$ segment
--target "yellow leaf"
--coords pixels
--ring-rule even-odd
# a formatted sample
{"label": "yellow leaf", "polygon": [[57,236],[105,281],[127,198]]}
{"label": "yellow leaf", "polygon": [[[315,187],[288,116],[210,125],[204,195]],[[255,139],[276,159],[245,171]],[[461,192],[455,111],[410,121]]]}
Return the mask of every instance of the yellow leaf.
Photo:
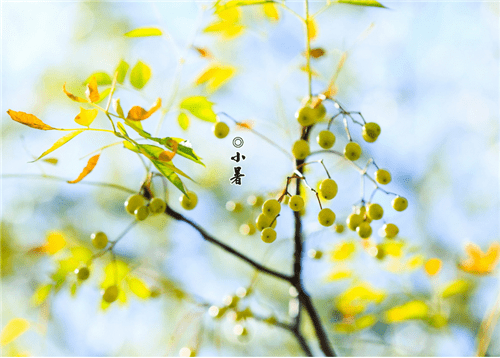
{"label": "yellow leaf", "polygon": [[96,117],[98,113],[98,110],[96,109],[87,110],[81,107],[80,108],[80,113],[74,118],[75,122],[83,126],[89,127]]}
{"label": "yellow leaf", "polygon": [[219,64],[215,63],[208,67],[196,80],[196,86],[208,82],[207,89],[210,93],[215,91],[232,77],[235,71],[235,70],[232,66]]}
{"label": "yellow leaf", "polygon": [[80,174],[77,179],[76,179],[72,181],[68,181],[68,183],[74,184],[79,182],[89,174],[94,168],[95,167],[100,156],[100,154],[98,154],[90,158],[86,166]]}
{"label": "yellow leaf", "polygon": [[159,97],[151,109],[147,111],[143,109],[143,108],[139,106],[135,106],[130,109],[128,113],[127,118],[133,121],[141,121],[147,119],[161,107],[161,100]]}
{"label": "yellow leaf", "polygon": [[309,17],[307,23],[307,28],[308,34],[310,41],[313,41],[317,36],[318,32],[317,25],[313,17]]}
{"label": "yellow leaf", "polygon": [[230,39],[235,37],[239,35],[243,30],[244,26],[232,22],[226,21],[217,21],[208,25],[203,31],[206,32],[217,32],[222,34],[226,39]]}
{"label": "yellow leaf", "polygon": [[415,255],[408,259],[407,264],[406,264],[409,271],[414,270],[418,268],[423,265],[424,261],[424,259],[423,255],[419,254],[417,255]]}
{"label": "yellow leaf", "polygon": [[62,137],[58,140],[47,150],[41,154],[38,158],[31,162],[35,162],[43,157],[48,154],[52,152],[68,142],[79,134],[86,130],[83,129],[81,130],[77,130],[70,133]]}
{"label": "yellow leaf", "polygon": [[143,88],[147,83],[151,77],[152,73],[150,67],[142,61],[138,61],[131,71],[130,76],[130,82],[132,86],[139,90]]}
{"label": "yellow leaf", "polygon": [[217,11],[217,16],[222,20],[234,23],[239,22],[239,21],[241,17],[241,10],[236,7],[230,7],[232,8],[227,8],[221,11]]}
{"label": "yellow leaf", "polygon": [[263,8],[265,16],[272,21],[278,21],[280,17],[279,14],[278,10],[275,4],[271,2],[263,5]]}
{"label": "yellow leaf", "polygon": [[331,272],[327,277],[327,281],[332,282],[330,281],[335,281],[344,279],[352,277],[352,271],[350,270],[338,270]]}
{"label": "yellow leaf", "polygon": [[425,269],[426,273],[430,276],[434,276],[435,275],[440,271],[442,266],[442,262],[440,259],[436,258],[430,258],[425,264]]}
{"label": "yellow leaf", "polygon": [[314,48],[310,50],[310,55],[311,57],[316,59],[321,57],[325,55],[325,50],[321,48]]}
{"label": "yellow leaf", "polygon": [[58,163],[58,159],[56,158],[47,158],[42,160],[53,165],[56,165]]}
{"label": "yellow leaf", "polygon": [[157,36],[161,36],[162,34],[161,30],[157,28],[138,28],[124,34],[124,36],[129,37],[142,37]]}
{"label": "yellow leaf", "polygon": [[62,233],[55,231],[53,231],[48,234],[46,243],[44,246],[44,251],[51,255],[52,255],[58,252],[66,246],[66,241]]}
{"label": "yellow leaf", "polygon": [[89,260],[92,256],[92,251],[89,249],[81,246],[71,247],[71,253],[73,258],[79,262],[85,262]]}
{"label": "yellow leaf", "polygon": [[387,241],[382,244],[382,246],[384,251],[386,255],[388,255],[396,257],[401,257],[403,252],[402,251],[403,245],[404,247],[404,242],[402,241]]}
{"label": "yellow leaf", "polygon": [[117,113],[121,118],[125,118],[124,115],[124,113],[120,103],[120,99],[118,98],[112,100],[113,106],[113,107]]}
{"label": "yellow leaf", "polygon": [[150,296],[150,291],[149,289],[143,281],[138,278],[134,277],[131,277],[126,280],[130,289],[134,294],[140,298],[145,299],[149,298]]}
{"label": "yellow leaf", "polygon": [[189,118],[185,113],[181,112],[178,116],[178,122],[180,126],[183,130],[187,130],[189,126]]}
{"label": "yellow leaf", "polygon": [[471,285],[468,281],[460,279],[453,281],[449,284],[441,291],[441,295],[443,298],[447,298],[455,295],[462,294],[468,292],[471,286]]}
{"label": "yellow leaf", "polygon": [[494,241],[490,246],[487,252],[483,253],[482,251],[476,244],[470,243],[466,245],[466,251],[469,257],[469,258],[465,260],[460,263],[459,268],[466,272],[479,275],[483,275],[491,273],[494,270],[498,263],[500,258],[500,243]]}
{"label": "yellow leaf", "polygon": [[356,330],[360,330],[365,329],[374,325],[377,321],[377,319],[375,315],[369,314],[364,316],[363,316],[356,319],[355,324]]}
{"label": "yellow leaf", "polygon": [[117,300],[122,304],[125,304],[127,301],[127,296],[124,289],[122,284],[120,283],[118,286],[119,289],[118,294]]}
{"label": "yellow leaf", "polygon": [[414,319],[419,319],[424,318],[428,315],[429,308],[425,302],[416,300],[414,301],[408,302],[402,305],[394,307],[385,312],[385,321],[389,323],[400,322],[407,320]]}
{"label": "yellow leaf", "polygon": [[56,129],[46,124],[39,119],[35,116],[34,115],[23,112],[18,112],[10,110],[7,111],[7,112],[11,118],[15,121],[28,126],[32,128],[43,130],[52,130]]}
{"label": "yellow leaf", "polygon": [[0,334],[0,345],[3,346],[13,341],[29,329],[30,325],[26,319],[20,318],[15,318],[10,320],[4,328]]}
{"label": "yellow leaf", "polygon": [[100,97],[97,86],[97,81],[95,76],[92,76],[89,81],[90,82],[86,85],[87,89],[85,93],[88,100],[93,103],[99,101]]}
{"label": "yellow leaf", "polygon": [[74,101],[78,102],[87,103],[88,101],[84,99],[74,95],[68,92],[65,87],[66,83],[64,83],[63,86],[63,90],[66,95],[71,99]]}
{"label": "yellow leaf", "polygon": [[101,284],[101,288],[105,289],[110,286],[120,283],[126,276],[130,270],[129,266],[124,262],[120,260],[116,260],[107,264],[104,270],[105,275],[104,280]]}
{"label": "yellow leaf", "polygon": [[366,283],[363,283],[352,287],[348,289],[340,295],[337,299],[337,307],[343,314],[348,315],[355,315],[364,311],[367,305],[373,302],[378,304],[382,302],[387,295],[382,291],[376,290],[372,288],[370,284]]}
{"label": "yellow leaf", "polygon": [[50,293],[51,290],[53,285],[51,284],[43,284],[45,285],[40,285],[32,296],[31,301],[34,306],[38,306],[42,304],[47,298]]}
{"label": "yellow leaf", "polygon": [[337,244],[335,248],[332,252],[331,255],[331,259],[335,261],[341,261],[350,258],[355,251],[355,243],[353,242],[342,242],[338,244]]}
{"label": "yellow leaf", "polygon": [[[301,71],[308,73],[309,71],[307,65],[302,65],[300,68]],[[311,75],[314,77],[319,77],[319,74],[315,71],[314,71],[311,66]]]}

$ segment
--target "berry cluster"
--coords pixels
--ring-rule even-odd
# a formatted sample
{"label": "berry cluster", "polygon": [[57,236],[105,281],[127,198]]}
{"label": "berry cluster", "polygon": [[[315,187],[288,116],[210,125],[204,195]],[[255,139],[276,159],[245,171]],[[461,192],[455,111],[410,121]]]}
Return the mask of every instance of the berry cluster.
{"label": "berry cluster", "polygon": [[160,198],[155,197],[148,202],[146,202],[146,198],[142,195],[138,194],[134,194],[129,196],[125,202],[124,205],[127,212],[135,216],[136,220],[141,221],[145,220],[150,214],[155,215],[163,213],[166,209],[166,205],[165,201]]}

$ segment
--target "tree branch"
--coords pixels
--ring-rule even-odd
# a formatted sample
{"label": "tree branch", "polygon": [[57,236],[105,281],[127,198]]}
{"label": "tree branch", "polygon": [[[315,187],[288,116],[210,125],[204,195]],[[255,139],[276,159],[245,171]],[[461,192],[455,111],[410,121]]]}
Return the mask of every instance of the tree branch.
{"label": "tree branch", "polygon": [[205,240],[221,248],[227,252],[235,256],[249,264],[258,270],[262,272],[283,280],[290,282],[292,281],[292,277],[288,275],[275,271],[264,266],[255,261],[225,244],[221,242],[209,234],[201,227],[197,224],[179,213],[175,211],[169,206],[167,205],[165,213],[176,220],[185,222],[191,226],[200,233]]}

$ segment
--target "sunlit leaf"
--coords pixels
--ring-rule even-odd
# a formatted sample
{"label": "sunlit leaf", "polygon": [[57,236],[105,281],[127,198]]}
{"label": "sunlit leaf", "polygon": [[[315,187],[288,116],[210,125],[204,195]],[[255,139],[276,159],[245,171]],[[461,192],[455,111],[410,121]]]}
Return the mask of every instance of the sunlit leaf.
{"label": "sunlit leaf", "polygon": [[42,304],[46,300],[50,293],[53,286],[52,284],[43,284],[38,287],[35,292],[31,298],[31,302],[34,306],[38,306]]}
{"label": "sunlit leaf", "polygon": [[374,325],[377,321],[377,320],[376,316],[372,314],[368,314],[368,315],[363,316],[356,319],[355,324],[356,330],[360,330],[368,328]]}
{"label": "sunlit leaf", "polygon": [[409,302],[402,305],[394,307],[385,312],[385,321],[389,323],[393,323],[413,319],[421,319],[426,317],[429,311],[428,305],[422,301],[417,300]]}
{"label": "sunlit leaf", "polygon": [[442,261],[440,259],[436,258],[431,258],[426,262],[424,267],[426,272],[429,276],[433,276],[437,274],[441,269],[442,265]]}
{"label": "sunlit leaf", "polygon": [[103,72],[97,72],[93,74],[84,82],[84,85],[86,85],[91,82],[92,77],[95,77],[97,85],[99,86],[106,85],[111,85],[112,83],[112,79],[107,73]]}
{"label": "sunlit leaf", "polygon": [[465,280],[459,279],[454,281],[453,281],[446,286],[444,288],[441,292],[441,296],[444,298],[447,298],[455,295],[467,293],[470,290],[471,286],[470,282]]}
{"label": "sunlit leaf", "polygon": [[117,113],[121,118],[125,118],[124,115],[124,113],[120,103],[120,99],[118,98],[112,100],[113,107]]}
{"label": "sunlit leaf", "polygon": [[182,130],[187,130],[189,126],[189,116],[182,112],[178,114],[178,122]]}
{"label": "sunlit leaf", "polygon": [[161,36],[162,34],[161,30],[157,28],[147,27],[145,28],[138,28],[128,32],[124,34],[124,36],[129,37],[142,37],[157,36]]}
{"label": "sunlit leaf", "polygon": [[66,246],[66,241],[64,236],[61,232],[55,231],[53,231],[48,233],[46,245],[45,243],[45,246],[44,244],[45,252],[52,255],[58,252]]}
{"label": "sunlit leaf", "polygon": [[74,95],[68,92],[65,87],[66,83],[64,83],[63,86],[63,90],[66,95],[72,100],[77,102],[88,103],[88,101],[87,100]]}
{"label": "sunlit leaf", "polygon": [[342,3],[346,4],[362,6],[377,7],[385,8],[385,6],[384,6],[377,1],[373,0],[335,0],[339,3]]}
{"label": "sunlit leaf", "polygon": [[470,243],[466,245],[466,253],[468,254],[469,258],[465,260],[460,263],[459,268],[464,271],[472,274],[481,275],[485,275],[491,273],[495,268],[499,262],[500,258],[500,243],[496,242],[493,242],[488,249],[487,253],[483,253],[481,249],[476,244]]}
{"label": "sunlit leaf", "polygon": [[131,71],[130,78],[130,84],[137,89],[142,89],[147,83],[151,77],[151,70],[148,65],[147,65],[141,61],[138,61]]}
{"label": "sunlit leaf", "polygon": [[310,55],[311,57],[316,59],[321,57],[325,55],[325,50],[321,48],[314,48],[310,50]]}
{"label": "sunlit leaf", "polygon": [[7,112],[11,118],[15,121],[28,126],[32,128],[43,130],[54,130],[57,128],[54,128],[46,124],[39,119],[35,116],[34,115],[23,112],[18,112],[10,110],[7,111]]}
{"label": "sunlit leaf", "polygon": [[338,244],[337,244],[335,248],[331,253],[331,259],[335,261],[341,261],[350,258],[355,251],[356,247],[354,242],[342,242]]}
{"label": "sunlit leaf", "polygon": [[384,252],[387,255],[397,257],[401,257],[403,253],[404,242],[400,240],[393,240],[389,241],[386,241],[381,244]]}
{"label": "sunlit leaf", "polygon": [[308,33],[310,41],[312,41],[317,37],[318,31],[317,25],[315,20],[313,17],[309,17],[308,21],[307,22]]}
{"label": "sunlit leaf", "polygon": [[350,278],[352,277],[352,271],[350,270],[335,270],[328,275],[326,279],[328,282],[340,280]]}
{"label": "sunlit leaf", "polygon": [[263,5],[263,10],[266,17],[272,21],[278,21],[280,17],[276,4],[272,3],[273,2],[268,2]]}
{"label": "sunlit leaf", "polygon": [[77,179],[70,181],[67,182],[73,184],[79,182],[89,174],[94,168],[95,167],[100,156],[100,154],[98,154],[90,158],[86,166],[80,174]]}
{"label": "sunlit leaf", "polygon": [[2,330],[0,334],[0,345],[3,346],[13,341],[28,330],[30,326],[29,322],[25,319],[21,318],[15,318],[10,320],[7,324]]}
{"label": "sunlit leaf", "polygon": [[221,86],[227,82],[235,73],[235,68],[228,65],[224,65],[216,63],[209,66],[196,80],[196,86],[207,82],[207,89],[209,92],[213,92],[217,90]]}
{"label": "sunlit leaf", "polygon": [[200,96],[194,96],[186,98],[181,102],[180,107],[181,109],[185,109],[198,118],[206,121],[216,123],[216,115],[212,108],[214,103],[210,102],[206,97]]}
{"label": "sunlit leaf", "polygon": [[57,149],[84,131],[86,130],[82,129],[82,130],[78,130],[71,132],[68,134],[62,137],[58,140],[47,150],[41,154],[38,158],[31,162],[34,162],[38,160]]}
{"label": "sunlit leaf", "polygon": [[139,121],[147,119],[161,107],[161,100],[159,97],[152,108],[147,111],[143,109],[143,108],[139,106],[135,106],[131,108],[127,115],[127,119],[134,121]]}
{"label": "sunlit leaf", "polygon": [[241,6],[254,5],[258,5],[265,4],[269,2],[269,0],[230,0],[228,1],[227,1],[222,4],[217,5],[216,9],[216,13],[221,14],[228,13],[229,11]]}
{"label": "sunlit leaf", "polygon": [[424,264],[424,257],[420,253],[409,258],[406,264],[408,270],[412,271],[418,268]]}
{"label": "sunlit leaf", "polygon": [[99,95],[99,99],[94,103],[98,104],[102,102],[103,100],[107,98],[111,91],[111,88],[105,88]]}
{"label": "sunlit leaf", "polygon": [[121,60],[115,71],[116,73],[117,71],[117,82],[121,85],[124,81],[129,68],[129,64],[123,60]]}
{"label": "sunlit leaf", "polygon": [[193,47],[199,54],[202,58],[212,59],[213,57],[213,56],[209,50],[205,48],[201,48],[193,46]]}
{"label": "sunlit leaf", "polygon": [[119,284],[127,275],[130,271],[128,264],[121,260],[116,260],[112,261],[105,266],[104,271],[104,279],[101,284],[100,287],[104,289],[112,285]]}
{"label": "sunlit leaf", "polygon": [[56,158],[46,158],[42,160],[50,164],[55,165],[58,163],[58,159]]}
{"label": "sunlit leaf", "polygon": [[96,117],[98,113],[98,109],[93,109],[87,110],[81,107],[80,108],[80,113],[74,118],[75,122],[83,126],[89,127]]}
{"label": "sunlit leaf", "polygon": [[182,192],[186,195],[186,191],[184,186],[181,180],[172,168],[173,166],[163,162],[155,160],[152,160],[152,162],[157,169],[173,184]]}
{"label": "sunlit leaf", "polygon": [[230,39],[235,37],[241,34],[244,29],[244,26],[237,23],[226,21],[217,21],[207,26],[203,31],[206,32],[217,32],[222,34],[225,38]]}
{"label": "sunlit leaf", "polygon": [[374,303],[379,304],[385,299],[386,295],[384,291],[373,289],[369,283],[361,283],[361,284],[353,286],[337,297],[337,308],[344,314],[355,315],[364,311],[369,303]]}
{"label": "sunlit leaf", "polygon": [[173,150],[171,151],[163,151],[163,152],[159,154],[158,159],[161,161],[167,162],[171,161],[177,152],[178,148],[178,144],[176,141],[172,140],[170,140],[169,145],[172,146]]}
{"label": "sunlit leaf", "polygon": [[[308,67],[306,66],[308,65],[302,65],[300,68],[300,70],[306,73],[310,72],[309,71]],[[311,75],[314,77],[319,77],[319,75],[311,66]]]}
{"label": "sunlit leaf", "polygon": [[97,81],[95,77],[96,76],[92,76],[89,81],[86,87],[87,88],[85,93],[88,100],[93,103],[99,101],[100,97],[97,86]]}
{"label": "sunlit leaf", "polygon": [[128,134],[125,129],[122,123],[121,122],[117,122],[117,126],[120,132],[126,137],[128,137]]}
{"label": "sunlit leaf", "polygon": [[130,277],[127,279],[127,283],[131,291],[138,297],[142,299],[146,299],[150,297],[150,291],[149,289],[143,281],[136,277]]}

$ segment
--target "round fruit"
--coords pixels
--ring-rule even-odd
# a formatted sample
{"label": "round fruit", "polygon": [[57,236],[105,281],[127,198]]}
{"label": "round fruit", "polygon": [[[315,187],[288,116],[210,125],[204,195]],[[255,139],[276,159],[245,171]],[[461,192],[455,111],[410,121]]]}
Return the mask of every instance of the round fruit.
{"label": "round fruit", "polygon": [[189,195],[184,194],[179,198],[182,207],[186,210],[191,210],[195,208],[198,202],[198,199],[197,194],[191,191],[186,192]]}
{"label": "round fruit", "polygon": [[143,205],[135,210],[134,214],[136,218],[136,220],[142,221],[146,219],[149,215],[149,209],[147,206]]}
{"label": "round fruit", "polygon": [[384,185],[388,184],[391,180],[391,175],[388,171],[383,169],[380,169],[375,172],[375,178],[377,182]]}
{"label": "round fruit", "polygon": [[334,224],[334,230],[338,233],[342,233],[344,230],[344,225],[340,224],[336,224],[335,226]]}
{"label": "round fruit", "polygon": [[119,290],[117,286],[116,285],[112,285],[112,286],[107,287],[104,292],[102,297],[104,301],[110,303],[114,302],[118,298]]}
{"label": "round fruit", "polygon": [[239,228],[239,232],[243,235],[252,235],[256,232],[256,228],[255,227],[252,223],[247,223],[249,224],[242,224]]}
{"label": "round fruit", "polygon": [[367,215],[370,219],[375,220],[380,220],[383,216],[383,208],[378,204],[369,204],[368,206]]}
{"label": "round fruit", "polygon": [[323,104],[319,104],[316,108],[312,108],[307,105],[301,108],[295,115],[299,123],[303,126],[310,126],[323,119],[326,114],[326,109]]}
{"label": "round fruit", "polygon": [[327,130],[322,130],[317,137],[317,143],[324,149],[329,149],[334,145],[336,138],[334,134],[331,131]]}
{"label": "round fruit", "polygon": [[134,214],[135,210],[139,207],[144,205],[145,201],[143,196],[139,194],[134,194],[127,198],[127,199],[124,204],[127,212],[131,213],[129,214]]}
{"label": "round fruit", "polygon": [[272,218],[276,217],[280,212],[281,208],[281,204],[275,199],[270,199],[265,201],[262,207],[262,212]]}
{"label": "round fruit", "polygon": [[347,225],[350,230],[355,231],[358,226],[363,222],[363,219],[361,215],[353,213],[354,214],[350,214],[347,219],[346,222]]}
{"label": "round fruit", "polygon": [[165,201],[160,198],[153,198],[150,202],[148,208],[149,206],[149,210],[153,215],[158,214],[164,213],[166,209],[166,205]]}
{"label": "round fruit", "polygon": [[266,243],[271,243],[275,241],[277,236],[276,231],[272,228],[268,227],[263,230],[262,229],[261,237],[262,241],[263,241]]}
{"label": "round fruit", "polygon": [[89,270],[86,266],[82,266],[74,271],[77,276],[78,279],[82,281],[86,280],[88,279],[90,275],[90,271]]}
{"label": "round fruit", "polygon": [[263,203],[263,198],[260,196],[251,195],[247,198],[247,202],[249,205],[257,207],[262,205]]}
{"label": "round fruit", "polygon": [[398,196],[392,201],[392,205],[395,210],[398,211],[404,211],[408,206],[408,202],[406,198]]}
{"label": "round fruit", "polygon": [[226,210],[230,211],[231,212],[241,212],[243,208],[241,204],[242,203],[232,201],[228,201],[227,203],[226,201]]}
{"label": "round fruit", "polygon": [[218,122],[214,124],[212,129],[214,134],[216,137],[221,139],[226,137],[227,136],[229,132],[229,128],[227,124],[223,122]]}
{"label": "round fruit", "polygon": [[106,247],[108,243],[108,239],[106,234],[102,232],[91,233],[91,240],[94,247],[98,249],[102,249]]}
{"label": "round fruit", "polygon": [[348,159],[352,161],[354,161],[360,158],[362,152],[361,148],[358,143],[353,142],[349,142],[346,146],[344,150],[344,156]]}
{"label": "round fruit", "polygon": [[296,159],[301,160],[305,159],[310,153],[310,150],[309,143],[305,140],[300,139],[295,142],[292,148],[292,153]]}
{"label": "round fruit", "polygon": [[326,179],[321,182],[319,189],[320,194],[324,199],[329,200],[333,199],[336,195],[338,191],[338,187],[336,183],[333,179]]}
{"label": "round fruit", "polygon": [[267,215],[262,213],[262,214],[259,215],[256,220],[256,228],[260,231],[268,227],[270,227],[271,223],[272,221],[273,223],[271,227],[274,228],[276,225],[277,220],[275,220]]}
{"label": "round fruit", "polygon": [[324,208],[319,212],[318,216],[318,220],[320,224],[327,227],[333,225],[336,216],[334,212],[330,209],[328,208]]}
{"label": "round fruit", "polygon": [[390,239],[395,237],[399,232],[399,228],[394,224],[390,223],[389,224],[385,224],[382,229],[385,235],[385,237]]}
{"label": "round fruit", "polygon": [[380,127],[377,123],[371,122],[365,124],[362,129],[362,135],[364,140],[371,143],[376,141],[381,132],[381,128]]}
{"label": "round fruit", "polygon": [[322,255],[323,255],[322,251],[319,251],[314,249],[310,249],[308,252],[308,256],[313,259],[321,259]]}
{"label": "round fruit", "polygon": [[380,260],[382,260],[386,257],[386,253],[383,246],[379,244],[378,246],[377,244],[377,251],[376,258]]}
{"label": "round fruit", "polygon": [[366,223],[361,223],[356,229],[356,231],[361,238],[365,239],[370,237],[372,233],[372,229],[370,225],[371,224],[364,222]]}
{"label": "round fruit", "polygon": [[156,287],[155,287],[150,290],[150,296],[151,298],[155,298],[159,297],[162,293],[160,289]]}
{"label": "round fruit", "polygon": [[299,195],[295,195],[291,197],[291,198],[288,205],[294,211],[301,211],[304,206],[304,199]]}

